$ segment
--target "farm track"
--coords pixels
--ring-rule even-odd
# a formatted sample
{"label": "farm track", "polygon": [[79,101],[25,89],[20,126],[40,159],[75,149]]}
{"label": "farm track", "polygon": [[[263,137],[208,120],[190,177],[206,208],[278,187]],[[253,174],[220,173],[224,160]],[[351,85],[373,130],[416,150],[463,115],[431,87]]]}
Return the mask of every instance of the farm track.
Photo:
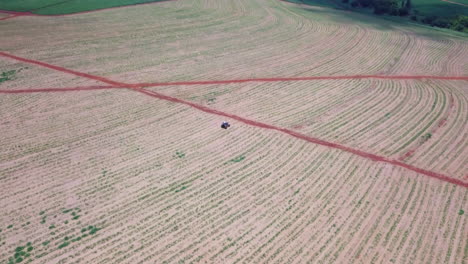
{"label": "farm track", "polygon": [[[28,17],[0,24],[0,29],[12,37],[3,40],[0,68],[19,70],[14,78],[1,84],[0,105],[2,136],[0,140],[0,196],[3,212],[0,216],[0,264],[7,264],[17,248],[31,242],[34,247],[28,261],[43,263],[141,263],[153,262],[182,263],[461,263],[467,258],[467,226],[468,102],[466,84],[466,41],[457,38],[432,36],[430,32],[391,24],[377,28],[358,18],[350,22],[332,10],[309,7],[302,8],[275,0],[238,1],[180,0],[159,5],[66,17],[57,28],[55,19]],[[219,128],[220,116],[234,124],[228,131]],[[40,33],[43,27],[55,28],[45,35]]]}
{"label": "farm track", "polygon": [[[310,76],[355,75],[364,72],[376,75],[436,75],[448,75],[441,69],[454,66],[453,72],[463,75],[463,58],[467,53],[466,46],[457,44],[458,52],[455,59],[449,59],[454,47],[438,50],[433,66],[425,62],[427,56],[440,48],[431,40],[419,37],[418,33],[396,34],[374,30],[358,22],[347,25],[306,19],[314,9],[309,10],[293,9],[281,2],[270,2],[268,8],[258,8],[258,13],[251,15],[252,11],[259,3],[247,3],[241,2],[228,5],[232,10],[206,2],[176,1],[172,3],[160,3],[161,10],[151,9],[153,15],[161,16],[161,21],[154,25],[136,19],[131,27],[139,27],[138,31],[130,30],[118,20],[104,22],[110,26],[108,30],[100,32],[95,26],[86,23],[86,19],[95,19],[92,14],[76,18],[83,28],[89,28],[100,33],[101,38],[97,40],[93,35],[88,36],[81,29],[77,29],[83,37],[78,43],[69,43],[65,35],[53,36],[61,45],[53,45],[56,50],[55,58],[68,57],[72,59],[62,66],[87,72],[89,65],[94,65],[96,76],[107,76],[114,80],[136,83],[143,82],[153,83],[156,75],[156,80],[164,82],[217,79],[222,80],[231,78],[235,79],[301,75]],[[49,57],[43,47],[37,46],[34,53],[35,59],[58,63]],[[214,10],[208,14],[192,19],[189,25],[185,23],[199,11]],[[383,53],[379,50],[379,46],[391,42],[392,51]],[[126,44],[129,36],[140,41],[131,47]],[[88,54],[84,55],[77,45],[90,46]],[[336,43],[336,50],[322,50],[329,43]],[[20,55],[23,47],[9,47],[9,41],[5,41],[5,47],[11,50],[18,49]],[[106,62],[130,60],[128,64]],[[125,14],[131,16],[135,9],[129,8]],[[421,61],[410,58],[413,54],[418,54]],[[291,40],[290,31],[295,31],[295,39]],[[373,52],[379,54],[379,60],[374,60]],[[173,17],[178,17],[181,23],[174,23]],[[249,69],[245,69],[243,62],[249,62]],[[355,53],[361,54],[358,59],[352,58]],[[421,38],[421,47],[414,45]],[[146,54],[161,54],[155,58]],[[150,38],[151,35],[159,35],[158,39]],[[205,36],[196,40],[195,35]],[[304,54],[298,54],[297,50],[302,50]],[[117,9],[111,13],[120,14]],[[403,70],[403,63],[409,70]],[[142,13],[142,18],[150,15]],[[47,38],[39,40],[47,43]],[[340,19],[337,15],[332,19]]]}
{"label": "farm track", "polygon": [[[179,82],[175,83],[131,84],[116,82],[106,78],[76,71],[34,60],[27,59],[1,52],[0,55],[5,57],[23,62],[34,64],[77,76],[99,81],[116,86],[69,88],[60,89],[60,91],[74,91],[81,90],[121,88],[128,87],[142,93],[159,99],[177,103],[184,104],[201,111],[226,117],[242,122],[246,124],[262,128],[275,130],[312,143],[342,150],[374,161],[383,162],[402,167],[430,177],[445,181],[468,188],[468,183],[442,174],[415,167],[400,161],[390,159],[334,143],[307,136],[294,131],[251,120],[227,113],[219,111],[197,104],[187,101],[142,89],[144,87],[172,86],[177,85],[195,85],[224,84],[254,82],[274,82],[314,80],[333,80],[374,78],[379,79],[431,79],[454,80],[468,80],[468,77],[460,76],[384,76],[361,75],[353,76],[335,76],[313,77],[277,78],[251,79],[237,80]],[[41,89],[42,92],[48,92],[55,89]],[[0,93],[12,93],[12,91],[4,91],[0,90]],[[18,90],[18,93],[25,93],[25,90]],[[31,91],[37,92],[35,89]]]}
{"label": "farm track", "polygon": [[[419,217],[418,214],[433,214],[424,209],[429,205],[442,215],[445,204],[450,205],[447,221],[455,221],[454,210],[466,203],[465,190],[456,186],[428,180],[415,173],[383,163],[376,163],[348,153],[297,140],[280,133],[271,133],[260,128],[240,125],[227,133],[220,133],[218,127],[205,129],[217,119],[205,114],[191,111],[189,107],[150,98],[128,90],[111,91],[85,91],[75,94],[65,93],[55,106],[43,107],[50,103],[48,94],[20,95],[5,95],[11,99],[19,97],[43,113],[29,122],[44,123],[33,131],[25,130],[33,139],[50,132],[59,140],[65,140],[29,159],[13,163],[9,173],[16,176],[3,181],[8,190],[19,190],[16,184],[26,181],[20,176],[26,171],[34,169],[37,176],[28,190],[29,196],[25,196],[23,191],[9,191],[2,193],[1,199],[16,199],[21,206],[8,205],[5,211],[13,213],[28,209],[28,197],[36,197],[47,202],[47,224],[32,230],[28,236],[43,241],[45,237],[43,229],[56,222],[55,243],[67,236],[75,236],[76,232],[63,224],[62,203],[56,200],[57,195],[68,194],[67,203],[73,203],[73,199],[85,199],[92,208],[92,215],[82,215],[83,223],[97,224],[104,229],[99,236],[44,255],[40,261],[48,262],[67,258],[71,262],[100,262],[112,255],[117,262],[125,262],[130,258],[138,262],[143,262],[156,258],[169,261],[250,262],[268,262],[283,263],[287,258],[302,263],[313,257],[324,262],[333,261],[335,256],[365,261],[374,258],[387,259],[368,247],[366,241],[377,241],[381,237],[379,247],[386,248],[393,259],[404,260],[405,256],[399,247],[421,253],[427,246],[418,247],[410,241],[426,236],[429,241],[440,236],[439,245],[450,244],[449,239],[442,235],[446,230],[464,232],[462,222],[452,227],[436,228],[443,221],[438,217]],[[75,126],[96,135],[83,135],[75,141],[73,135],[60,135],[62,126]],[[79,154],[94,153],[99,150],[106,154],[95,156],[83,168],[74,157]],[[402,231],[415,221],[424,221],[421,226],[438,231],[420,233],[416,226],[405,236]],[[93,109],[93,115],[76,116],[74,109],[86,107]],[[86,176],[94,174],[93,163],[102,168],[112,167],[97,177]],[[125,124],[117,127],[127,109],[132,109]],[[167,156],[180,150],[187,154],[184,158]],[[56,183],[55,187],[39,179],[47,176]],[[229,160],[241,155],[247,157],[242,162],[236,163]],[[445,250],[434,249],[435,255],[445,257]],[[38,247],[39,253],[47,253],[57,245],[53,244],[49,250]],[[391,213],[402,208],[407,208],[401,216]],[[57,119],[51,128],[46,120],[50,117]],[[452,202],[448,201],[445,193],[453,193]],[[235,144],[244,141],[248,147],[244,148]],[[45,166],[40,156],[48,156]],[[42,145],[49,141],[41,136]],[[86,252],[88,247],[94,247],[93,252]],[[132,131],[138,131],[138,135],[130,136]],[[218,146],[230,149],[223,152]],[[403,202],[410,197],[407,207]],[[27,110],[19,115],[28,116]],[[91,96],[99,100],[88,100]],[[156,129],[161,132],[155,137]]]}
{"label": "farm track", "polygon": [[46,88],[26,89],[22,89],[4,90],[0,90],[0,93],[9,94],[31,93],[52,92],[57,92],[78,91],[86,91],[93,90],[114,89],[121,89],[125,87],[107,86],[84,86],[82,87],[58,88]]}
{"label": "farm track", "polygon": [[0,16],[0,21],[9,19],[19,16],[17,15],[7,15],[3,16]]}

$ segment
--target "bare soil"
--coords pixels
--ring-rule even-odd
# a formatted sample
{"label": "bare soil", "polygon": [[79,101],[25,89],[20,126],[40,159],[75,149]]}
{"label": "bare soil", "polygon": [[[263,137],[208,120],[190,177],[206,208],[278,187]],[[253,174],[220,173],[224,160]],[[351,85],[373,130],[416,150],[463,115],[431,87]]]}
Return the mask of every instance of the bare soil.
{"label": "bare soil", "polygon": [[[468,200],[467,119],[468,111],[467,80],[342,79],[228,83],[223,80],[309,76],[390,75],[468,76],[467,39],[419,27],[371,19],[367,16],[323,8],[305,8],[275,0],[214,1],[210,0],[180,1],[138,6],[63,17],[21,17],[0,21],[1,51],[24,59],[5,56],[0,57],[0,71],[17,70],[14,79],[0,83],[0,90],[26,90],[15,94],[0,93],[0,209],[0,263],[31,261],[35,263],[308,263],[463,263],[467,257],[468,232],[467,209]],[[132,83],[193,81],[221,80],[217,83],[148,87],[143,90],[119,89],[52,92],[42,88],[71,88]],[[221,121],[228,121],[233,126],[226,130],[220,128]],[[41,93],[28,93],[28,89],[41,89]]]}

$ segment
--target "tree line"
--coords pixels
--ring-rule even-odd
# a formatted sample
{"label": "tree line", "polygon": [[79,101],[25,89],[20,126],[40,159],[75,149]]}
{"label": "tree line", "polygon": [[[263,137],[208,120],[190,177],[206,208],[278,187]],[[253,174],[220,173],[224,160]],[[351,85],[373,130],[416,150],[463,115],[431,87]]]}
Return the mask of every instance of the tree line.
{"label": "tree line", "polygon": [[395,16],[409,16],[411,20],[442,28],[449,28],[458,31],[468,33],[468,16],[461,15],[449,17],[439,17],[435,15],[424,16],[420,15],[418,11],[413,8],[411,0],[353,0],[349,3],[350,0],[342,0],[343,3],[349,4],[354,8],[372,8],[375,14],[380,15],[385,14]]}

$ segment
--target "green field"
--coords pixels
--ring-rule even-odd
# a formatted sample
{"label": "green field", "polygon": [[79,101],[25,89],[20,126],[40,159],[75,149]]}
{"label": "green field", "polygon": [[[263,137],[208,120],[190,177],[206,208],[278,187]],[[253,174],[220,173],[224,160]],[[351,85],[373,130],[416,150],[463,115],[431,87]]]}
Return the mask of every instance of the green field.
{"label": "green field", "polygon": [[[439,0],[413,0],[413,11],[416,10],[418,11],[420,15],[428,16],[433,15],[440,17],[452,17],[458,15],[468,15],[468,7],[464,7],[464,6],[446,2]],[[451,2],[455,2],[463,4],[468,5],[468,0],[455,0]]]}
{"label": "green field", "polygon": [[[412,0],[412,10],[415,11],[416,9],[418,14],[424,16],[429,16],[434,15],[440,17],[452,17],[458,15],[468,15],[468,7],[464,7],[464,5],[468,5],[468,0],[449,0],[452,2],[463,4],[459,5],[452,3],[446,2],[439,0]],[[290,0],[290,2],[298,3],[302,3],[310,5],[326,6],[338,8],[346,8],[351,7],[349,5],[344,3],[340,0]],[[349,3],[353,2],[353,0],[350,0]]]}
{"label": "green field", "polygon": [[102,9],[121,6],[154,2],[160,2],[165,0],[107,0],[103,1],[89,0],[45,0],[47,1],[39,0],[5,0],[0,2],[0,10],[5,10],[23,12],[31,12],[35,14],[46,15],[52,15],[69,14]]}
{"label": "green field", "polygon": [[[468,33],[467,21],[466,17],[468,17],[468,5],[468,0],[456,0],[448,2],[440,0],[411,0],[411,8],[406,16],[401,16],[396,15],[392,16],[386,15],[378,15],[381,17],[391,18],[391,20],[396,22],[399,21],[403,22],[405,21],[418,22],[424,24],[441,28],[449,28],[452,30]],[[348,3],[345,3],[341,0],[288,0],[289,2],[314,6],[321,6],[330,7],[336,9],[342,9],[360,13],[364,13],[373,16],[374,9],[371,5],[369,8],[357,7],[352,7],[352,2],[361,2],[358,0],[348,0]],[[403,1],[399,1],[400,6]]]}

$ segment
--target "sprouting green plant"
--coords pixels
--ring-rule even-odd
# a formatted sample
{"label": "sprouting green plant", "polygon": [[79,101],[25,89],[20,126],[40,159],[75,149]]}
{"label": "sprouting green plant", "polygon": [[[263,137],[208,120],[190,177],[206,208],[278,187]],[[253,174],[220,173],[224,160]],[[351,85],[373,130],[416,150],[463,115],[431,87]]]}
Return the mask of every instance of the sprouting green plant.
{"label": "sprouting green plant", "polygon": [[176,151],[176,154],[178,158],[184,158],[185,157],[185,153],[184,153],[180,151]]}
{"label": "sprouting green plant", "polygon": [[[30,252],[34,249],[31,242],[29,242],[25,245],[27,246],[19,246],[15,249],[14,256],[9,258],[9,262],[7,263],[17,263],[22,262],[22,261],[30,256]],[[25,250],[26,248],[26,252]]]}
{"label": "sprouting green plant", "polygon": [[186,189],[188,187],[185,186],[183,186],[179,189],[175,190],[176,193]]}
{"label": "sprouting green plant", "polygon": [[57,247],[60,249],[65,247],[69,245],[71,243],[69,242],[65,242],[61,244]]}
{"label": "sprouting green plant", "polygon": [[16,248],[15,251],[16,252],[20,252],[25,248],[22,246],[20,246]]}
{"label": "sprouting green plant", "polygon": [[233,162],[239,162],[245,159],[245,156],[241,155],[242,156],[239,156],[231,160]]}
{"label": "sprouting green plant", "polygon": [[96,232],[100,230],[101,229],[94,226],[89,226],[88,229],[90,230],[89,234],[92,235],[96,233]]}
{"label": "sprouting green plant", "polygon": [[463,215],[464,214],[464,210],[460,209],[458,213],[459,215]]}
{"label": "sprouting green plant", "polygon": [[422,136],[423,140],[425,141],[429,140],[432,136],[432,134],[430,133],[426,133],[426,134]]}
{"label": "sprouting green plant", "polygon": [[3,82],[11,80],[13,80],[17,71],[15,70],[9,70],[11,71],[2,72],[0,75],[0,85]]}

